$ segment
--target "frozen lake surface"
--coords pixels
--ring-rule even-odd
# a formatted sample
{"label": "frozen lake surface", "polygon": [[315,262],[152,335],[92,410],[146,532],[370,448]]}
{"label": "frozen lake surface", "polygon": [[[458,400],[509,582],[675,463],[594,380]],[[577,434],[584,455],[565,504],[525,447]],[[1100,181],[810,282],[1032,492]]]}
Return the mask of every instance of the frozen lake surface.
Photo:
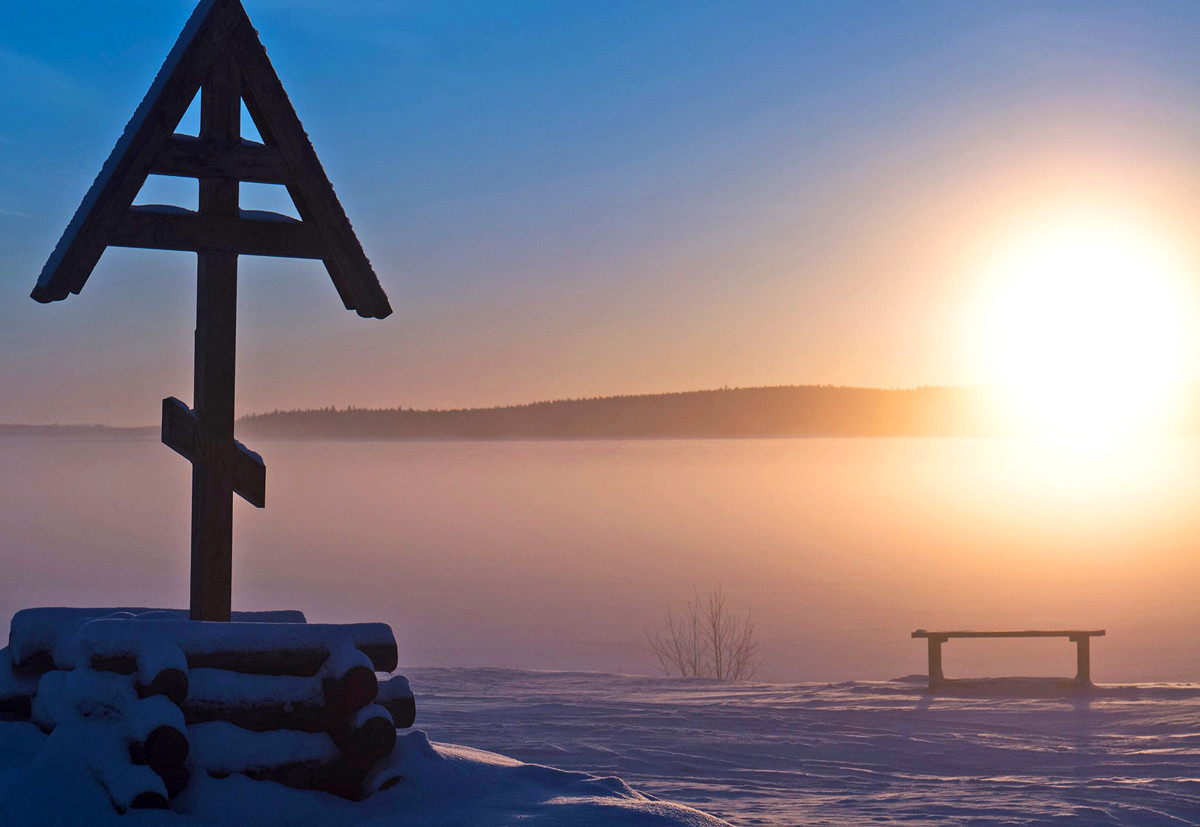
{"label": "frozen lake surface", "polygon": [[466,744],[535,763],[621,778],[637,790],[703,810],[738,825],[961,824],[1182,825],[1200,822],[1200,685],[1101,686],[1092,694],[1026,699],[1001,684],[990,697],[930,697],[921,680],[784,685],[754,684],[738,685],[580,673],[537,673],[506,670],[409,669],[418,702],[418,724],[433,741]]}
{"label": "frozen lake surface", "polygon": [[[908,637],[915,628],[1106,628],[1092,650],[1096,682],[1200,681],[1200,441],[1157,439],[1110,450],[987,439],[781,439],[539,442],[254,442],[268,466],[267,510],[236,505],[234,600],[237,609],[299,608],[313,621],[386,621],[394,626],[404,665],[563,669],[651,674],[656,666],[643,646],[645,630],[699,589],[722,585],[737,607],[752,607],[766,660],[760,678],[776,681],[884,680],[925,670],[925,645]],[[28,605],[187,605],[190,468],[155,439],[106,440],[0,438],[0,619]],[[952,641],[945,649],[947,675],[1071,675],[1075,651],[1066,641]]]}

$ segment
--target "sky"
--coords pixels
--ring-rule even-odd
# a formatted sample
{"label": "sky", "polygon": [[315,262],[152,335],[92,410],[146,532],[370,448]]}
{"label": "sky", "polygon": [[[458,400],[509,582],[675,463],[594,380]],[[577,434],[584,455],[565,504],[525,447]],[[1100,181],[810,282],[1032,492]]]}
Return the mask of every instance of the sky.
{"label": "sky", "polygon": [[[1187,247],[1200,214],[1200,52],[1194,48],[1200,5],[1194,2],[598,2],[333,2],[326,0],[244,0],[396,311],[387,320],[364,320],[344,310],[320,263],[242,258],[238,367],[238,413],[321,406],[460,407],[588,396],[775,384],[831,384],[896,387],[990,381],[971,339],[985,264],[1032,226],[1097,205],[1135,217]],[[193,4],[177,0],[0,3],[0,422],[152,424],[165,395],[191,399],[195,266],[193,255],[110,249],[79,296],[45,307],[27,298],[43,264],[184,24]],[[195,182],[150,181],[140,201],[195,205]],[[242,207],[277,207],[280,193],[246,186]]]}

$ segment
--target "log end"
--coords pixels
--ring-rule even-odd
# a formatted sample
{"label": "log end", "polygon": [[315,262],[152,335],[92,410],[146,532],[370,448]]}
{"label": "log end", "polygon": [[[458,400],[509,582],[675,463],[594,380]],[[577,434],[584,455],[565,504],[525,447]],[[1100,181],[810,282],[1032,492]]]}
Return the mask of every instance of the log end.
{"label": "log end", "polygon": [[351,668],[339,677],[327,679],[324,683],[324,690],[326,701],[330,708],[339,711],[349,711],[363,708],[374,700],[378,691],[378,681],[374,671],[370,667],[359,665]]}
{"label": "log end", "polygon": [[[376,672],[394,673],[398,666],[398,648],[394,638],[387,640],[381,640],[368,643],[362,643],[357,647],[371,660]],[[388,629],[389,637],[392,630]]]}
{"label": "log end", "polygon": [[415,698],[410,695],[385,700],[380,702],[392,716],[395,728],[400,729],[406,729],[412,727],[415,721],[416,709]]}
{"label": "log end", "polygon": [[361,762],[365,762],[368,766],[391,753],[397,740],[397,733],[393,722],[386,717],[369,718],[358,728],[346,733],[340,745],[344,752]]}
{"label": "log end", "polygon": [[165,810],[169,808],[169,803],[166,797],[157,792],[148,791],[139,794],[134,798],[130,805],[130,809],[138,810],[157,809]]}
{"label": "log end", "polygon": [[139,687],[139,693],[142,698],[163,695],[175,705],[182,706],[187,698],[189,685],[188,676],[184,670],[170,668],[162,671],[157,674],[150,684]]}
{"label": "log end", "polygon": [[165,780],[170,772],[183,766],[186,762],[189,752],[189,743],[185,734],[173,727],[164,725],[153,730],[146,739],[143,752],[146,764]]}
{"label": "log end", "polygon": [[8,698],[0,698],[0,721],[29,721],[32,715],[32,698],[24,696],[17,696]]}

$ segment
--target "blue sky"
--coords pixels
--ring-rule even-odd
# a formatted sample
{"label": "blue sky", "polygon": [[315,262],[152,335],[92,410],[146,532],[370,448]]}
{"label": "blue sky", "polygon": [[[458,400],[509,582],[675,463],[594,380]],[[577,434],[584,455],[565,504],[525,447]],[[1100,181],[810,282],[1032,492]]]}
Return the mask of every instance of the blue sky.
{"label": "blue sky", "polygon": [[[1032,211],[1099,200],[1158,217],[1174,232],[1191,225],[1200,192],[1200,56],[1194,48],[1198,3],[354,2],[244,0],[397,311],[388,321],[365,321],[343,310],[320,265],[243,259],[238,391],[240,412],[323,405],[448,406],[737,385],[815,383],[905,386],[985,381],[962,351],[975,261],[1000,230]],[[26,298],[42,265],[191,11],[191,2],[4,3],[0,16],[0,421],[150,423],[163,396],[190,398],[195,258],[184,254],[110,250],[80,296],[46,307]],[[177,181],[146,194],[154,201],[190,197]],[[247,192],[242,206],[268,206],[275,196]]]}

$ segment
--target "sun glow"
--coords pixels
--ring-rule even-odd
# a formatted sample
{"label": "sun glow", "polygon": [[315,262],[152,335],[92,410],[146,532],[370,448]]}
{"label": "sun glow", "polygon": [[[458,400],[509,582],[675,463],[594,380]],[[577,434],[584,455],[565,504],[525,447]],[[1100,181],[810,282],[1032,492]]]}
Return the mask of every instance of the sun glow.
{"label": "sun glow", "polygon": [[1059,436],[1106,437],[1129,434],[1162,423],[1172,415],[1181,383],[1187,379],[1192,347],[1192,306],[1184,259],[1177,247],[1143,223],[1125,217],[1090,216],[1049,223],[1025,234],[1021,242],[1007,246],[1004,254],[992,257],[980,329],[989,375],[1001,390],[1001,403],[1024,429]]}

